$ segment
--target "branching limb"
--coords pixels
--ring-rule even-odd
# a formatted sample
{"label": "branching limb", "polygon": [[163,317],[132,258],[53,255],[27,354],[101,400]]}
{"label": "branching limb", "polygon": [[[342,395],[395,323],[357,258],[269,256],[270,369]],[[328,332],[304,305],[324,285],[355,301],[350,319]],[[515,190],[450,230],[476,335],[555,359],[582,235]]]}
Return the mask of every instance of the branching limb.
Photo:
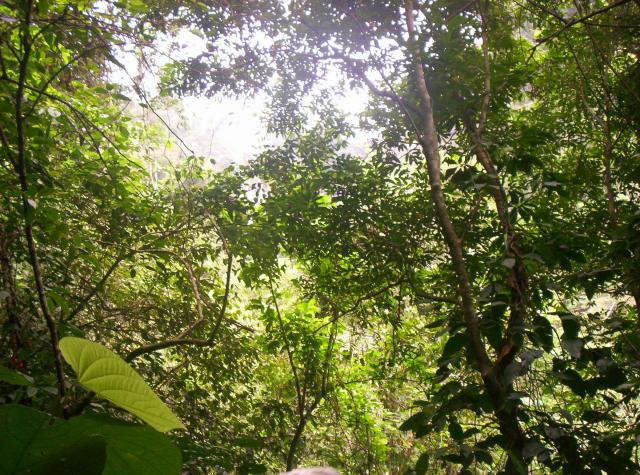
{"label": "branching limb", "polygon": [[228,253],[227,258],[227,264],[225,284],[225,291],[220,309],[214,328],[211,333],[208,339],[211,343],[214,341],[219,331],[222,322],[225,317],[226,311],[228,304],[231,284],[231,280],[233,265],[233,255],[230,253]]}
{"label": "branching limb", "polygon": [[[428,88],[421,59],[421,50],[417,43],[414,22],[414,8],[413,0],[406,0],[405,13],[408,35],[409,51],[413,66],[413,80],[420,94],[420,107],[422,111],[423,128],[420,140],[426,160],[431,188],[431,197],[435,206],[444,239],[447,244],[457,280],[460,304],[471,345],[471,351],[474,356],[487,393],[491,400],[502,434],[509,442],[509,448],[518,463],[524,463],[522,455],[526,440],[519,423],[516,411],[505,409],[507,391],[497,377],[496,369],[489,358],[482,336],[470,282],[467,272],[462,246],[450,218],[442,187],[438,138],[433,116],[432,101]],[[516,473],[513,461],[509,461],[506,468],[506,473]]]}
{"label": "branching limb", "polygon": [[74,318],[83,310],[84,310],[90,301],[105,284],[113,273],[124,260],[133,255],[136,251],[117,257],[115,260],[107,270],[103,276],[80,301],[66,317],[64,317],[63,321],[68,321]]}
{"label": "branching limb", "polygon": [[22,55],[19,64],[19,74],[15,99],[15,120],[17,136],[17,156],[15,160],[15,164],[20,183],[25,236],[28,246],[29,258],[34,275],[34,279],[40,307],[48,329],[51,348],[53,354],[58,391],[58,403],[61,409],[66,392],[65,379],[62,358],[58,343],[58,334],[57,327],[49,308],[45,288],[42,277],[42,273],[33,231],[32,216],[32,207],[29,196],[29,186],[27,176],[27,147],[25,135],[25,118],[23,110],[24,95],[32,45],[30,34],[31,17],[33,7],[32,0],[28,0],[25,4],[25,16],[21,29]]}
{"label": "branching limb", "polygon": [[414,11],[414,5],[412,0],[407,0],[405,4],[405,15],[409,39],[410,54],[413,65],[413,78],[420,95],[420,106],[423,122],[423,130],[418,138],[422,146],[426,160],[431,188],[431,196],[434,203],[444,238],[448,246],[457,278],[462,310],[467,324],[474,353],[478,362],[482,376],[486,378],[492,377],[493,373],[491,364],[481,337],[479,321],[476,314],[474,301],[463,255],[461,244],[449,215],[443,191],[441,177],[439,147],[437,133],[433,116],[432,100],[428,90],[419,48],[415,40]]}
{"label": "branching limb", "polygon": [[[570,21],[561,20],[564,24],[561,28],[549,35],[536,41],[536,43],[529,56],[529,60],[533,56],[537,48],[562,34],[565,31],[578,24],[583,23],[596,16],[607,12],[628,3],[634,0],[620,0],[618,1],[603,7],[590,13]],[[557,14],[552,16],[557,18]]]}
{"label": "branching limb", "polygon": [[142,346],[133,350],[127,354],[124,361],[131,362],[138,357],[145,354],[172,347],[184,345],[201,346],[210,346],[211,344],[207,339],[185,338],[175,338]]}
{"label": "branching limb", "polygon": [[351,313],[359,308],[361,304],[386,292],[391,289],[396,287],[402,283],[405,279],[401,279],[401,280],[391,283],[379,289],[369,293],[363,296],[358,298],[354,304],[346,310],[342,311],[331,318],[331,319],[314,329],[313,333],[316,333],[327,326],[332,324],[336,322],[341,318]]}
{"label": "branching limb", "polygon": [[293,351],[290,345],[286,329],[285,329],[284,325],[271,278],[269,279],[270,290],[275,309],[278,322],[284,343],[293,377],[296,391],[298,410],[300,414],[304,413],[304,405],[302,389],[298,373],[298,371],[293,358]]}

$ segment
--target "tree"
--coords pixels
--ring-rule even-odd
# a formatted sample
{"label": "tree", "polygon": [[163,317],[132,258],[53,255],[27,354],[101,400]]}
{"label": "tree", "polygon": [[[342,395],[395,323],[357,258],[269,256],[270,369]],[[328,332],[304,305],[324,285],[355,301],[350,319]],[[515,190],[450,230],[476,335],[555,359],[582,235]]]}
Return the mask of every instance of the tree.
{"label": "tree", "polygon": [[[103,343],[132,364],[181,418],[189,432],[174,435],[189,473],[265,473],[304,464],[332,463],[349,473],[450,473],[456,465],[463,473],[592,472],[625,473],[637,467],[639,242],[637,39],[638,4],[630,0],[591,2],[406,0],[402,2],[184,3],[180,2],[81,4],[22,2],[2,6],[0,105],[3,164],[0,252],[3,280],[3,345],[7,348],[0,395],[9,404],[3,424],[61,416],[52,426],[97,431],[94,413],[130,418],[82,387],[82,372],[72,378],[63,360],[59,338],[72,334]],[[162,94],[268,94],[271,99],[264,127],[280,139],[245,166],[213,172],[168,128],[185,153],[179,164],[157,154],[165,141],[157,128],[137,119],[126,94],[133,93],[161,127],[169,127],[138,77],[130,90],[109,81],[108,68],[122,68],[117,54],[133,45],[141,67],[152,62],[156,34],[172,35],[187,27],[208,41],[206,52],[162,67]],[[340,111],[338,97],[326,98],[338,88],[366,89],[371,99],[356,128]],[[95,439],[60,447],[62,451],[107,454],[95,472],[107,471],[110,421]],[[375,136],[365,157],[349,151],[349,142],[362,128]],[[149,176],[143,165],[150,160],[156,168]],[[44,389],[55,385],[55,402]]]}

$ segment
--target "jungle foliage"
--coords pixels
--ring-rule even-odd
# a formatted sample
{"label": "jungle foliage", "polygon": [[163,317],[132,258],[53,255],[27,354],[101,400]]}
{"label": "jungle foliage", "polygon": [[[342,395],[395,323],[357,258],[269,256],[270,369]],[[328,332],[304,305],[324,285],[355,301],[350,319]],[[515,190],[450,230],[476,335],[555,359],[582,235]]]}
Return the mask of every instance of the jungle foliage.
{"label": "jungle foliage", "polygon": [[[0,474],[95,474],[275,473],[303,465],[331,464],[345,474],[506,473],[620,474],[638,472],[640,429],[640,3],[636,0],[408,0],[120,1],[4,0],[0,6]],[[162,117],[163,107],[189,95],[269,97],[264,126],[277,140],[248,162],[220,170],[194,154]],[[206,49],[176,59],[162,49],[185,30],[199,37]],[[340,106],[348,90],[367,90],[370,102],[355,124]],[[158,73],[157,92],[145,92],[144,69]],[[362,155],[350,146],[364,133],[373,138]],[[123,57],[136,58],[141,73],[134,77],[123,64]],[[114,80],[115,72],[128,76],[129,82]]]}

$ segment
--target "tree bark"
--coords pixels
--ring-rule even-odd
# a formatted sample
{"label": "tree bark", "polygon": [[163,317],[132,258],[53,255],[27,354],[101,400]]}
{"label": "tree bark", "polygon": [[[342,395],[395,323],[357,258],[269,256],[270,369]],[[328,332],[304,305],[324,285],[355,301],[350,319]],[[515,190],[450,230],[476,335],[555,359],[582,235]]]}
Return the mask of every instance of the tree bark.
{"label": "tree bark", "polygon": [[39,304],[49,332],[50,342],[53,355],[58,387],[58,400],[61,410],[63,406],[63,400],[66,393],[65,380],[62,358],[58,343],[58,335],[57,326],[49,309],[35,240],[33,232],[33,227],[30,216],[32,205],[28,196],[29,188],[27,177],[27,148],[24,129],[25,121],[22,110],[31,50],[30,26],[33,6],[31,0],[25,4],[25,17],[21,29],[22,57],[20,61],[19,75],[15,100],[15,118],[17,137],[17,157],[14,165],[19,178],[24,222],[24,232],[28,247],[28,252],[31,266],[33,270],[34,278]]}
{"label": "tree bark", "polygon": [[306,426],[307,420],[306,416],[302,416],[299,420],[294,433],[294,436],[289,446],[286,462],[286,470],[289,471],[295,468],[295,459],[298,448],[302,438],[302,435]]}
{"label": "tree bark", "polygon": [[2,286],[8,294],[3,298],[8,320],[10,326],[9,335],[9,343],[13,354],[11,359],[12,363],[17,369],[24,370],[21,366],[25,363],[19,360],[19,353],[24,344],[22,338],[21,329],[22,325],[18,311],[18,303],[14,273],[14,271],[9,252],[9,248],[12,242],[18,233],[10,233],[0,228],[0,268],[2,275]]}
{"label": "tree bark", "polygon": [[[429,93],[420,56],[420,50],[415,40],[414,5],[412,0],[407,0],[405,4],[405,15],[408,33],[408,44],[412,66],[412,76],[419,93],[422,127],[418,138],[426,159],[431,191],[431,198],[435,206],[438,219],[444,239],[448,247],[457,281],[460,304],[471,343],[471,348],[476,360],[485,388],[492,402],[500,430],[506,441],[510,455],[524,464],[522,453],[526,439],[520,427],[515,410],[509,410],[505,407],[506,397],[510,391],[501,384],[496,373],[496,369],[491,362],[482,338],[473,295],[461,244],[449,215],[443,191],[438,137],[433,114],[432,99]],[[507,474],[519,473],[511,456],[505,468]]]}

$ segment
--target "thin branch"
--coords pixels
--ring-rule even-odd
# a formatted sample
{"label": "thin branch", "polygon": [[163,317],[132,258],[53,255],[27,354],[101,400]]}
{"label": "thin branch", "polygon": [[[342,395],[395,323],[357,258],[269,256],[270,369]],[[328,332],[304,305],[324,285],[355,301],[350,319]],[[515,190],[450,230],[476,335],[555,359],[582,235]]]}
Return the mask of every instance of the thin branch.
{"label": "thin branch", "polygon": [[295,364],[292,351],[284,324],[281,315],[279,307],[273,286],[273,283],[270,276],[269,280],[271,295],[276,310],[276,314],[284,342],[289,362],[293,376],[296,392],[298,408],[300,414],[304,414],[304,405],[302,391],[296,365]]}
{"label": "thin branch", "polygon": [[[42,93],[42,95],[60,103],[67,107],[79,117],[82,118],[83,125],[98,132],[116,151],[120,155],[131,164],[140,169],[144,169],[141,165],[132,160],[124,154],[108,135],[81,111],[67,100],[57,95],[43,91],[31,86],[25,84],[23,88],[38,93]],[[10,78],[6,78],[7,81],[17,85],[18,82]]]}
{"label": "thin branch", "polygon": [[533,0],[525,0],[529,3],[540,10],[555,18],[559,21],[566,25],[567,21],[560,13],[559,13],[547,8],[544,6]]}
{"label": "thin branch", "polygon": [[370,293],[358,298],[354,304],[349,308],[334,316],[329,320],[316,328],[313,331],[314,334],[327,326],[332,324],[336,322],[341,318],[351,313],[359,308],[361,304],[368,300],[376,297],[401,284],[405,280],[401,278],[401,280],[394,282],[383,287]]}
{"label": "thin branch", "polygon": [[448,212],[442,186],[438,138],[433,115],[432,100],[428,90],[422,62],[420,56],[420,50],[415,38],[414,13],[414,5],[412,0],[406,0],[405,5],[405,13],[408,35],[409,52],[413,65],[413,78],[420,96],[420,104],[423,120],[423,130],[418,138],[421,145],[426,159],[431,191],[431,197],[435,207],[443,235],[449,249],[458,283],[458,288],[461,299],[460,304],[466,322],[474,353],[476,357],[482,377],[490,381],[492,387],[497,385],[490,360],[483,342],[480,330],[480,324],[475,309],[473,296],[460,242]]}
{"label": "thin branch", "polygon": [[[107,270],[103,276],[84,297],[81,298],[80,301],[72,311],[62,320],[65,322],[73,318],[86,307],[89,302],[98,292],[121,263],[125,260],[144,250],[144,248],[132,250],[118,257]],[[161,233],[154,237],[153,241],[157,241],[177,233],[180,229],[180,227]],[[101,241],[101,244],[110,245],[114,245],[115,243]]]}
{"label": "thin branch", "polygon": [[[615,8],[619,7],[632,1],[633,0],[619,0],[619,1],[601,8],[574,20],[568,21],[564,21],[564,26],[553,33],[545,37],[538,40],[537,41],[529,57],[531,57],[537,48],[543,44],[557,37],[568,29],[578,24],[583,23],[593,17],[607,12]],[[555,14],[554,17],[558,18]]]}
{"label": "thin branch", "polygon": [[173,250],[161,248],[146,248],[136,251],[139,253],[162,254],[168,254],[176,258],[181,263],[187,274],[188,279],[191,285],[195,300],[198,319],[194,322],[175,339],[182,339],[196,326],[205,320],[203,309],[202,297],[201,296],[198,281],[194,275],[193,270],[189,262],[179,254]]}
{"label": "thin branch", "polygon": [[30,108],[25,115],[25,119],[29,117],[33,113],[39,102],[50,85],[62,72],[74,63],[84,57],[88,54],[98,49],[103,49],[107,47],[103,45],[99,45],[94,47],[86,49],[74,57],[68,62],[63,65],[56,71],[51,75],[45,83],[40,89],[40,91],[34,100],[33,100]]}
{"label": "thin branch", "polygon": [[475,2],[477,0],[470,0],[448,15],[446,19],[445,18],[445,23],[449,23],[452,19],[461,14]]}
{"label": "thin branch", "polygon": [[9,161],[14,168],[15,170],[16,164],[12,156],[12,152],[7,138],[1,123],[0,126],[0,142],[2,143],[3,147],[6,151],[6,155]]}
{"label": "thin branch", "polygon": [[474,225],[481,206],[483,202],[483,191],[482,189],[478,191],[476,202],[470,213],[465,221],[467,221],[464,228],[460,235],[461,244],[464,243],[465,238],[468,233],[472,230]]}
{"label": "thin branch", "polygon": [[485,127],[488,113],[491,101],[491,67],[488,48],[488,41],[487,22],[485,13],[481,4],[483,0],[477,0],[477,4],[478,10],[481,20],[482,52],[483,56],[484,78],[484,96],[481,104],[480,115],[477,127],[477,133],[481,135]]}
{"label": "thin branch", "polygon": [[55,321],[49,310],[45,288],[42,277],[42,272],[33,231],[31,206],[29,196],[29,187],[27,177],[27,147],[25,135],[25,118],[23,114],[24,95],[32,45],[29,32],[33,5],[31,0],[27,0],[26,5],[26,12],[21,34],[23,55],[20,61],[19,78],[17,82],[17,88],[15,100],[15,118],[17,134],[17,156],[15,162],[20,183],[24,222],[25,237],[27,242],[31,266],[33,270],[36,289],[41,310],[48,328],[51,347],[54,359],[58,390],[58,402],[61,409],[66,392],[64,371],[61,354],[58,344],[58,333]]}
{"label": "thin branch", "polygon": [[107,270],[103,276],[84,297],[80,300],[76,307],[62,320],[66,322],[76,317],[87,306],[89,302],[104,285],[120,264],[123,261],[137,252],[138,251],[134,251],[125,255],[118,257]]}
{"label": "thin branch", "polygon": [[219,314],[216,321],[214,328],[211,333],[208,339],[211,343],[214,341],[220,328],[222,322],[225,317],[227,307],[229,299],[231,279],[232,274],[233,258],[232,254],[228,253],[227,258],[227,266],[226,273],[225,290]]}
{"label": "thin branch", "polygon": [[139,356],[159,350],[182,345],[207,346],[211,346],[211,342],[205,339],[185,338],[175,338],[142,346],[129,352],[125,358],[126,362],[130,363]]}
{"label": "thin branch", "polygon": [[357,68],[352,70],[366,85],[373,94],[380,97],[391,99],[403,108],[409,110],[418,116],[420,114],[419,110],[412,104],[408,101],[402,98],[394,91],[389,91],[378,88],[362,69]]}
{"label": "thin branch", "polygon": [[129,73],[124,66],[120,65],[123,72],[127,75],[131,82],[135,92],[144,102],[153,114],[165,127],[169,132],[172,135],[192,154],[190,155],[195,155],[194,150],[189,147],[178,133],[173,130],[173,129],[159,113],[155,109],[150,103],[144,90],[136,83],[134,79]]}

